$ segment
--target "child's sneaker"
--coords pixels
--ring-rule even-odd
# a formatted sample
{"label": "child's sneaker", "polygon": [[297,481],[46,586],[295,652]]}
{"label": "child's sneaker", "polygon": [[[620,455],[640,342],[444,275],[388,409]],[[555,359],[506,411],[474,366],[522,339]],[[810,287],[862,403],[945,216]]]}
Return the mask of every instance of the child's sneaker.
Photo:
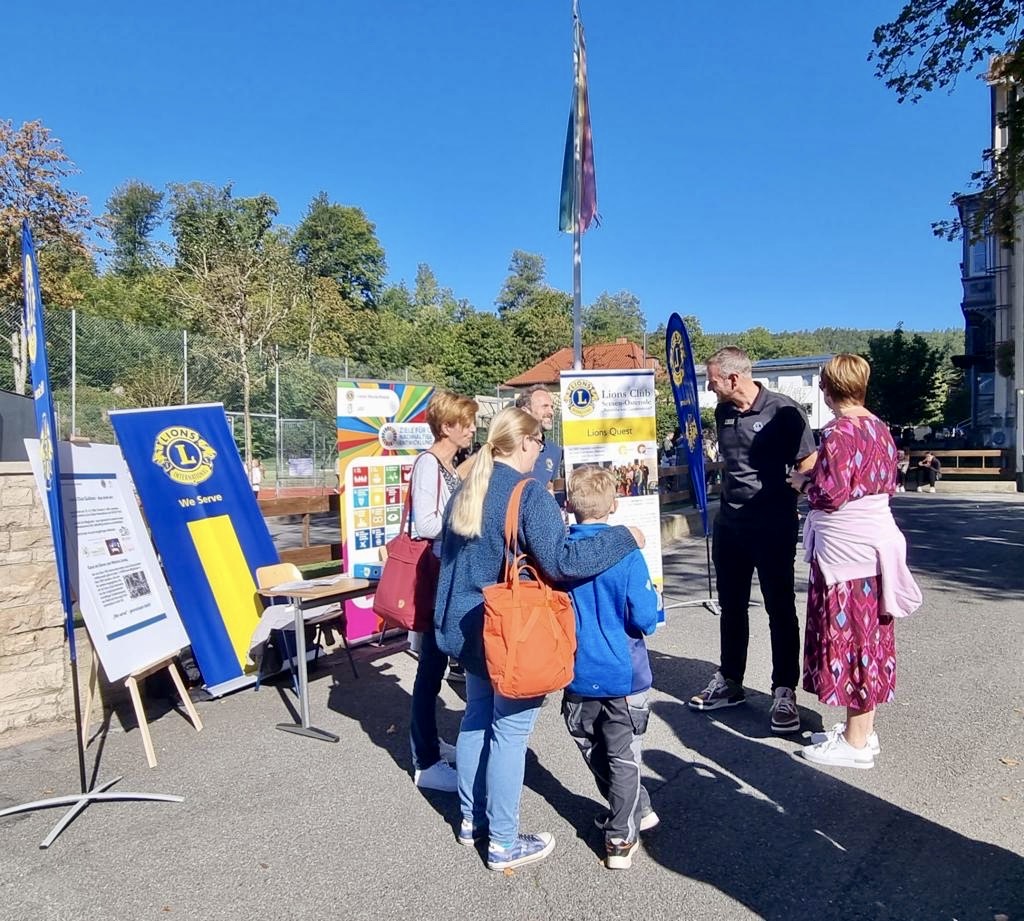
{"label": "child's sneaker", "polygon": [[707,687],[697,695],[692,696],[688,702],[690,708],[698,710],[709,710],[739,705],[745,702],[745,692],[741,685],[736,682],[726,678],[717,670]]}
{"label": "child's sneaker", "polygon": [[606,853],[605,864],[608,869],[627,869],[631,867],[633,854],[639,845],[639,840],[628,842],[618,838],[613,838],[606,841]]}
{"label": "child's sneaker", "polygon": [[[640,832],[648,831],[656,827],[660,824],[660,818],[654,810],[650,809],[641,816],[639,827]],[[597,828],[602,831],[606,831],[607,827],[607,823],[610,817],[608,811],[598,814],[594,819],[594,823]]]}
{"label": "child's sneaker", "polygon": [[548,832],[530,835],[520,835],[510,846],[506,847],[491,841],[488,848],[487,865],[490,870],[500,870],[511,869],[542,860],[553,851],[555,844],[553,836]]}

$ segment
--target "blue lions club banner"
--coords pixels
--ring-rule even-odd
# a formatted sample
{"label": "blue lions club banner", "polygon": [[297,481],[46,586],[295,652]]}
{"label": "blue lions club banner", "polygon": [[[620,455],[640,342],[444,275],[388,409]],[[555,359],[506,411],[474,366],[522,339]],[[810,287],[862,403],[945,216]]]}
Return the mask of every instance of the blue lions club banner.
{"label": "blue lions club banner", "polygon": [[54,545],[57,570],[71,662],[76,662],[77,658],[68,569],[60,472],[57,451],[57,436],[53,403],[48,371],[42,301],[39,282],[38,267],[31,230],[27,221],[22,222],[22,256],[24,303],[23,322],[30,368],[43,483],[46,504]]}
{"label": "blue lions club banner", "polygon": [[111,421],[140,498],[178,608],[208,690],[217,695],[253,681],[245,673],[251,637],[262,611],[254,575],[258,567],[278,562],[278,556],[247,477],[221,404],[111,411]]}
{"label": "blue lions club banner", "polygon": [[667,365],[690,475],[691,487],[695,501],[701,513],[705,538],[708,534],[707,495],[698,389],[691,346],[685,325],[677,313],[673,313],[669,319],[666,334]]}

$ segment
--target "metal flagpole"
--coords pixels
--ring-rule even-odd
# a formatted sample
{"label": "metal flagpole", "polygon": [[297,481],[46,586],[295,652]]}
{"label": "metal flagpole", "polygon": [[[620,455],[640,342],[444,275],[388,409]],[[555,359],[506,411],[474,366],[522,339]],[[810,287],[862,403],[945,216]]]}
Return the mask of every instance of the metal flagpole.
{"label": "metal flagpole", "polygon": [[583,132],[580,115],[580,58],[581,51],[578,40],[579,20],[578,0],[574,0],[573,6],[574,46],[574,86],[573,101],[574,105],[573,132],[574,156],[573,221],[573,326],[574,370],[583,369],[582,352],[582,237],[581,220],[583,189],[583,161],[582,154]]}

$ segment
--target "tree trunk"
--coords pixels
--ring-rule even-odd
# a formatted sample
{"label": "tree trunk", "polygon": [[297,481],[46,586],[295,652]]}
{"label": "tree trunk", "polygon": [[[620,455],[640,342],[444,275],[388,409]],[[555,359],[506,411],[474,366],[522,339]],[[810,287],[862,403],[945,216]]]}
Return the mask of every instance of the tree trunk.
{"label": "tree trunk", "polygon": [[239,336],[239,351],[241,363],[243,394],[243,437],[244,455],[247,473],[251,470],[252,458],[252,435],[250,409],[251,389],[251,376],[247,360],[244,336],[240,331]]}

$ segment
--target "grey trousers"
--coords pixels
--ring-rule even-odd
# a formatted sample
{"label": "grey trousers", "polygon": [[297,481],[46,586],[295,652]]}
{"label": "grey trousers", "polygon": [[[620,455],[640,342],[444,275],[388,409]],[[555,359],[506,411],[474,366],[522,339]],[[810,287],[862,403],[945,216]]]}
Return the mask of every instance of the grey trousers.
{"label": "grey trousers", "polygon": [[638,839],[640,817],[651,811],[650,799],[641,782],[641,742],[649,719],[648,696],[646,692],[619,698],[585,698],[567,693],[563,696],[562,711],[569,732],[594,776],[599,790],[609,804],[609,816],[605,826],[606,840],[616,838],[631,842]]}

